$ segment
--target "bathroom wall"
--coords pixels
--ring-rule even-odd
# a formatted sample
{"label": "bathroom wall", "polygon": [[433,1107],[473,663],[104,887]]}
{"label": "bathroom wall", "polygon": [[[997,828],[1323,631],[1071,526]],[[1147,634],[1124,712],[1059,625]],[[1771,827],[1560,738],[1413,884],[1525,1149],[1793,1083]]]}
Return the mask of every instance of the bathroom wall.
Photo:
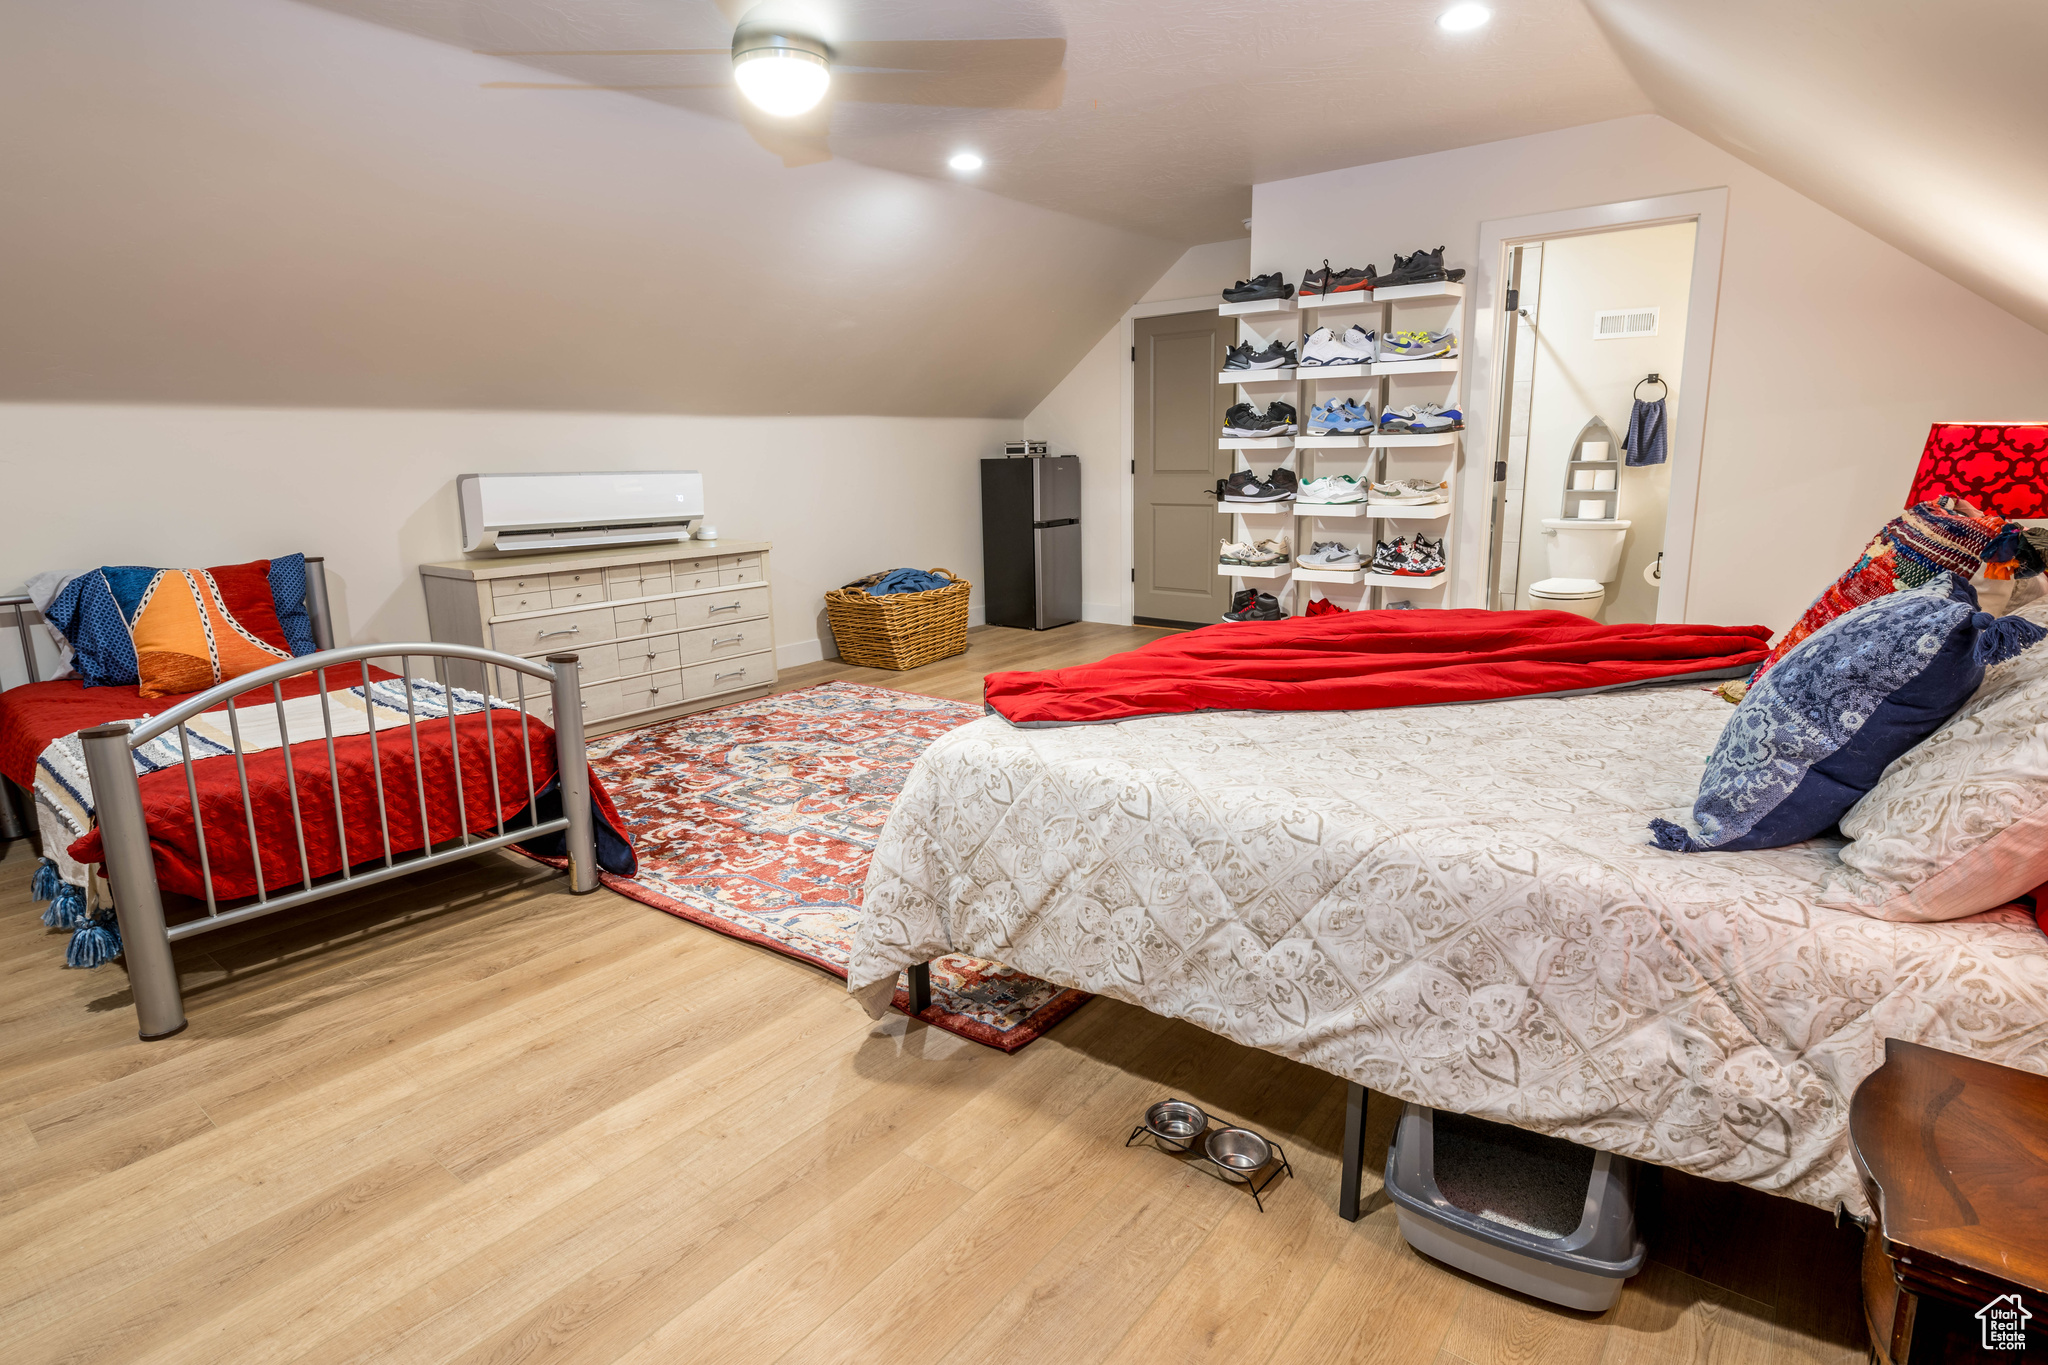
{"label": "bathroom wall", "polygon": [[[1518,340],[1516,400],[1527,404],[1526,449],[1517,461],[1519,441],[1511,441],[1508,501],[1515,504],[1517,463],[1524,478],[1519,543],[1520,567],[1516,606],[1529,609],[1528,586],[1549,576],[1543,519],[1562,515],[1567,464],[1576,435],[1591,417],[1602,418],[1619,442],[1626,432],[1635,386],[1653,371],[1670,385],[1666,411],[1675,412],[1684,399],[1681,365],[1696,225],[1684,223],[1550,240],[1544,244],[1533,326],[1524,323]],[[1618,516],[1631,522],[1619,578],[1610,584],[1600,618],[1610,622],[1655,620],[1658,592],[1642,576],[1663,546],[1670,466],[1621,469]],[[1604,339],[1595,335],[1596,312],[1652,307],[1660,311],[1655,335]],[[1502,563],[1511,553],[1504,538]]]}

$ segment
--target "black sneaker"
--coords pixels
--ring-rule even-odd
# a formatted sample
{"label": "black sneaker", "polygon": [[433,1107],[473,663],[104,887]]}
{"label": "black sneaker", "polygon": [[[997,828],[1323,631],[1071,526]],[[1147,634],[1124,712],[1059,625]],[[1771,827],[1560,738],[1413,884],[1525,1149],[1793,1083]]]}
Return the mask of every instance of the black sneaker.
{"label": "black sneaker", "polygon": [[[1257,591],[1253,589],[1242,589],[1232,595],[1229,613],[1234,614],[1245,610],[1254,603],[1258,595]],[[1224,619],[1233,619],[1227,613]]]}
{"label": "black sneaker", "polygon": [[1233,610],[1220,618],[1225,622],[1251,622],[1278,621],[1286,618],[1275,597],[1269,593],[1261,592],[1250,594],[1250,601],[1240,608],[1237,604],[1238,600],[1248,595],[1249,589],[1233,598]]}
{"label": "black sneaker", "polygon": [[1298,481],[1292,470],[1277,469],[1271,474],[1263,477],[1250,470],[1238,471],[1222,482],[1220,501],[1231,503],[1271,503],[1292,500],[1298,490]]}
{"label": "black sneaker", "polygon": [[1298,418],[1297,410],[1284,401],[1276,400],[1270,403],[1266,411],[1267,417],[1285,426],[1287,432],[1275,434],[1293,434]]}
{"label": "black sneaker", "polygon": [[1322,267],[1305,271],[1299,293],[1304,297],[1318,297],[1347,292],[1370,292],[1376,280],[1371,267],[1333,270],[1326,257]]}
{"label": "black sneaker", "polygon": [[1225,414],[1224,433],[1228,434],[1242,421],[1255,417],[1258,411],[1255,406],[1247,402],[1239,402],[1228,408]]}
{"label": "black sneaker", "polygon": [[1226,368],[1244,368],[1252,370],[1268,370],[1296,365],[1296,352],[1292,347],[1277,339],[1261,350],[1251,353],[1250,343],[1244,343],[1247,351],[1246,364],[1240,367],[1226,366]]}
{"label": "black sneaker", "polygon": [[1254,348],[1249,341],[1227,348],[1224,370],[1240,370],[1249,369]]}
{"label": "black sneaker", "polygon": [[1440,246],[1430,251],[1418,251],[1406,257],[1397,254],[1394,259],[1394,268],[1385,276],[1373,276],[1375,286],[1386,287],[1443,281],[1460,282],[1466,272],[1463,268],[1448,270],[1443,265],[1444,246]]}
{"label": "black sneaker", "polygon": [[1223,429],[1223,436],[1242,439],[1255,439],[1293,435],[1296,431],[1296,412],[1290,405],[1276,400],[1263,415],[1249,404],[1234,405],[1226,414],[1226,423]]}
{"label": "black sneaker", "polygon": [[1271,299],[1283,299],[1293,296],[1294,287],[1286,282],[1280,271],[1269,274],[1255,277],[1248,281],[1240,281],[1222,292],[1222,297],[1226,303],[1239,303]]}

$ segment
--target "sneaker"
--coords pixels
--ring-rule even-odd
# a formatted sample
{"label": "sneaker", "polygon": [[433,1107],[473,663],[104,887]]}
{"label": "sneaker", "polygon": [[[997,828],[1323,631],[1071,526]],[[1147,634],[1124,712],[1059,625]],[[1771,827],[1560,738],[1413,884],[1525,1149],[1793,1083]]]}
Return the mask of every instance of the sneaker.
{"label": "sneaker", "polygon": [[1434,482],[1426,480],[1409,479],[1383,483],[1371,483],[1371,499],[1376,502],[1420,506],[1448,502],[1447,482]]}
{"label": "sneaker", "polygon": [[[1249,342],[1244,344],[1247,353],[1244,365],[1236,367],[1256,371],[1290,367],[1297,363],[1296,351],[1278,338],[1261,350],[1253,351]],[[1234,368],[1227,364],[1225,368]]]}
{"label": "sneaker", "polygon": [[1296,562],[1299,566],[1314,569],[1331,569],[1346,570],[1360,568],[1361,557],[1358,551],[1339,542],[1315,542],[1308,553],[1297,557]]}
{"label": "sneaker", "polygon": [[1258,551],[1254,544],[1247,542],[1237,542],[1223,541],[1219,554],[1219,565],[1241,565],[1253,563]]}
{"label": "sneaker", "polygon": [[1440,246],[1432,251],[1418,251],[1409,256],[1395,255],[1393,269],[1385,276],[1373,275],[1374,284],[1383,287],[1441,281],[1460,281],[1466,272],[1463,268],[1447,270],[1443,263],[1444,246]]}
{"label": "sneaker", "polygon": [[1340,429],[1338,425],[1343,419],[1341,399],[1327,403],[1313,404],[1305,428],[1308,435],[1321,435],[1330,434]]}
{"label": "sneaker", "polygon": [[1268,503],[1294,500],[1298,486],[1298,480],[1294,470],[1275,469],[1270,475],[1261,476],[1250,470],[1238,471],[1220,484],[1219,501],[1226,503]]}
{"label": "sneaker", "polygon": [[1412,405],[1403,411],[1408,420],[1408,431],[1417,434],[1431,434],[1459,430],[1463,428],[1462,413],[1455,409],[1444,409],[1435,404]]}
{"label": "sneaker", "polygon": [[1456,354],[1457,340],[1454,332],[1448,330],[1437,332],[1413,330],[1390,333],[1380,338],[1378,356],[1380,362],[1449,358]]}
{"label": "sneaker", "polygon": [[1304,271],[1300,293],[1302,297],[1315,297],[1348,292],[1369,292],[1373,285],[1374,277],[1371,266],[1364,269],[1350,268],[1333,271],[1326,257],[1321,268]]}
{"label": "sneaker", "polygon": [[1409,550],[1406,538],[1402,537],[1391,543],[1377,542],[1370,569],[1375,573],[1394,574],[1406,561]]}
{"label": "sneaker", "polygon": [[1408,545],[1402,563],[1388,571],[1397,576],[1410,577],[1433,577],[1444,572],[1446,567],[1441,539],[1433,541],[1418,535],[1412,543]]}
{"label": "sneaker", "polygon": [[1236,606],[1237,598],[1233,598],[1233,609],[1221,618],[1223,622],[1252,622],[1275,621],[1286,619],[1285,613],[1281,609],[1277,600],[1272,594],[1260,592],[1254,594],[1248,590],[1237,596],[1251,599],[1243,606]]}
{"label": "sneaker", "polygon": [[1294,435],[1296,431],[1296,410],[1289,404],[1276,400],[1261,414],[1253,404],[1239,403],[1226,410],[1226,423],[1222,430],[1225,437],[1245,439],[1259,439]]}
{"label": "sneaker", "polygon": [[1340,334],[1327,327],[1318,328],[1305,339],[1301,352],[1301,365],[1305,367],[1370,363],[1374,356],[1375,333],[1354,325]]}
{"label": "sneaker", "polygon": [[1286,282],[1280,271],[1256,277],[1248,281],[1239,281],[1222,292],[1222,297],[1226,303],[1238,303],[1272,299],[1284,299],[1294,295],[1294,287]]}
{"label": "sneaker", "polygon": [[1231,615],[1243,611],[1253,603],[1259,594],[1256,590],[1247,588],[1239,590],[1232,595],[1230,606],[1224,619],[1231,619]]}
{"label": "sneaker", "polygon": [[1305,616],[1312,617],[1336,614],[1348,614],[1345,609],[1339,607],[1328,599],[1318,597],[1310,601],[1304,612]]}
{"label": "sneaker", "polygon": [[1227,347],[1224,370],[1244,370],[1250,368],[1250,358],[1254,349],[1250,341]]}
{"label": "sneaker", "polygon": [[1332,505],[1361,503],[1367,499],[1366,490],[1356,479],[1346,475],[1334,475],[1311,479],[1302,484],[1296,495],[1297,502]]}

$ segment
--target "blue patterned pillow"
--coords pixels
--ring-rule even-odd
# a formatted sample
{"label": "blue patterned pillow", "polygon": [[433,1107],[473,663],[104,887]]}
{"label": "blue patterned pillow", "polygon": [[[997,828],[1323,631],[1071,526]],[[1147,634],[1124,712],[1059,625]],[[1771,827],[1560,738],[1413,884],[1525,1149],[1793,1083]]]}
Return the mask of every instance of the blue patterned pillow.
{"label": "blue patterned pillow", "polygon": [[294,554],[269,560],[268,575],[277,616],[286,641],[295,657],[313,653],[317,649],[306,604],[307,570],[304,554]]}
{"label": "blue patterned pillow", "polygon": [[1747,850],[1785,846],[1825,833],[1880,778],[1886,767],[1942,725],[1980,687],[1986,666],[2015,656],[2048,633],[2016,615],[1999,619],[1980,611],[1968,580],[1946,571],[1919,588],[1882,597],[1837,617],[1809,636],[1750,688],[1724,730],[1709,762],[1693,812],[1697,835],[1666,819],[1650,822],[1657,845],[1670,851]]}

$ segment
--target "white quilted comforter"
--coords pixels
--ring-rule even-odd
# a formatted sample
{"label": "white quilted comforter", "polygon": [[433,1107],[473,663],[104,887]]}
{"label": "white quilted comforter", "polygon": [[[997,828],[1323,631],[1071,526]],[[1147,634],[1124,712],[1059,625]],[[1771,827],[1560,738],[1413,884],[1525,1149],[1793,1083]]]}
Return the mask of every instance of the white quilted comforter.
{"label": "white quilted comforter", "polygon": [[921,757],[883,832],[870,869],[848,985],[879,1013],[900,968],[946,953],[967,953],[1172,1016],[1396,1096],[1820,1204],[1866,1208],[1846,1145],[1847,1101],[1890,1035],[2048,1073],[2048,941],[2018,909],[1946,924],[1888,923],[1818,906],[1819,883],[1838,866],[1836,839],[1767,852],[1669,855],[1648,844],[1647,820],[1684,817],[1729,706],[1703,690],[1666,686],[1589,697],[1363,712],[1202,714],[1028,731],[991,716],[942,737]]}

